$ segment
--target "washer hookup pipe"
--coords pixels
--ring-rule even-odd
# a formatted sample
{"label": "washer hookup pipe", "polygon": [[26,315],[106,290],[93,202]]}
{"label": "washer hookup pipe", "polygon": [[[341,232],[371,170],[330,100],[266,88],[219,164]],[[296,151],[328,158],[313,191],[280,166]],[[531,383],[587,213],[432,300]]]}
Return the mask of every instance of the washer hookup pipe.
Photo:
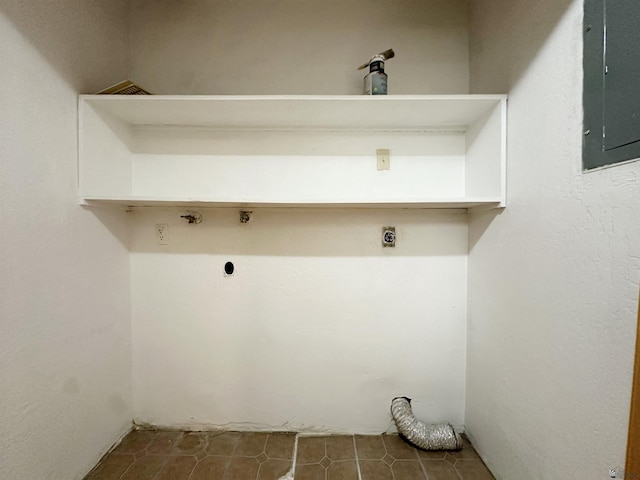
{"label": "washer hookup pipe", "polygon": [[416,419],[414,415],[410,404],[411,399],[407,397],[395,397],[391,403],[391,413],[400,434],[403,437],[411,444],[423,450],[461,450],[464,445],[460,436],[453,428],[450,424],[432,424],[428,425]]}

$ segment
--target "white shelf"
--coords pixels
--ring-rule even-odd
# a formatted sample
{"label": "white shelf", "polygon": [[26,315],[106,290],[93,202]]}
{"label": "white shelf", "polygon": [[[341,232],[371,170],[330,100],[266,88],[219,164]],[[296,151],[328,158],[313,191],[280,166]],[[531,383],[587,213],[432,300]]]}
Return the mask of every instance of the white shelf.
{"label": "white shelf", "polygon": [[[81,201],[87,205],[257,207],[428,208],[496,208],[505,206],[506,95],[388,96],[110,96],[82,95],[79,102],[79,188]],[[376,169],[376,152],[380,147],[391,150],[391,167],[388,171]]]}
{"label": "white shelf", "polygon": [[486,206],[490,208],[498,208],[501,202],[499,198],[442,199],[444,198],[425,199],[408,202],[399,200],[381,200],[374,203],[369,202],[329,201],[320,200],[301,202],[297,201],[265,202],[244,202],[210,199],[168,198],[160,200],[156,198],[148,197],[92,197],[86,196],[81,199],[83,204],[90,206],[98,206],[119,205],[129,207],[164,207],[171,206],[194,207],[241,208],[313,208],[369,208],[436,209],[465,209]]}

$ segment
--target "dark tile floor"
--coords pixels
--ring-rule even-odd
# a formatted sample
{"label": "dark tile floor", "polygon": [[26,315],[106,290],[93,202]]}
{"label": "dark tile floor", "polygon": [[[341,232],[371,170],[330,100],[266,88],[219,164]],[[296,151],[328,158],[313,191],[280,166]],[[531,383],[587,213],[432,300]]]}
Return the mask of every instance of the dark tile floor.
{"label": "dark tile floor", "polygon": [[295,480],[494,480],[492,476],[467,440],[461,452],[426,452],[411,447],[396,435],[354,436],[297,436],[297,449],[295,433],[202,432],[152,431],[139,430],[128,434],[119,445],[98,464],[85,480],[277,480],[291,469],[295,451]]}

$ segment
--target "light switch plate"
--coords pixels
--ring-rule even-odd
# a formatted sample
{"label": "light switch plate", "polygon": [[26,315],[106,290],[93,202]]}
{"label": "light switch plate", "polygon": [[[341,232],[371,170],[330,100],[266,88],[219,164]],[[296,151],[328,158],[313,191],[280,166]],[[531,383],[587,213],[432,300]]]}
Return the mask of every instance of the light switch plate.
{"label": "light switch plate", "polygon": [[390,149],[376,149],[377,161],[377,170],[390,170]]}

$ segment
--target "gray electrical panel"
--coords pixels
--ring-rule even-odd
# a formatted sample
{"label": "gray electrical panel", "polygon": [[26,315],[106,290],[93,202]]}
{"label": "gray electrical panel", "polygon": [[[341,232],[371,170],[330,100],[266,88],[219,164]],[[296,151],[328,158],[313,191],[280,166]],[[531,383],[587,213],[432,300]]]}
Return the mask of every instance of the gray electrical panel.
{"label": "gray electrical panel", "polygon": [[640,0],[585,0],[584,33],[584,117],[583,168],[587,170],[640,157]]}

